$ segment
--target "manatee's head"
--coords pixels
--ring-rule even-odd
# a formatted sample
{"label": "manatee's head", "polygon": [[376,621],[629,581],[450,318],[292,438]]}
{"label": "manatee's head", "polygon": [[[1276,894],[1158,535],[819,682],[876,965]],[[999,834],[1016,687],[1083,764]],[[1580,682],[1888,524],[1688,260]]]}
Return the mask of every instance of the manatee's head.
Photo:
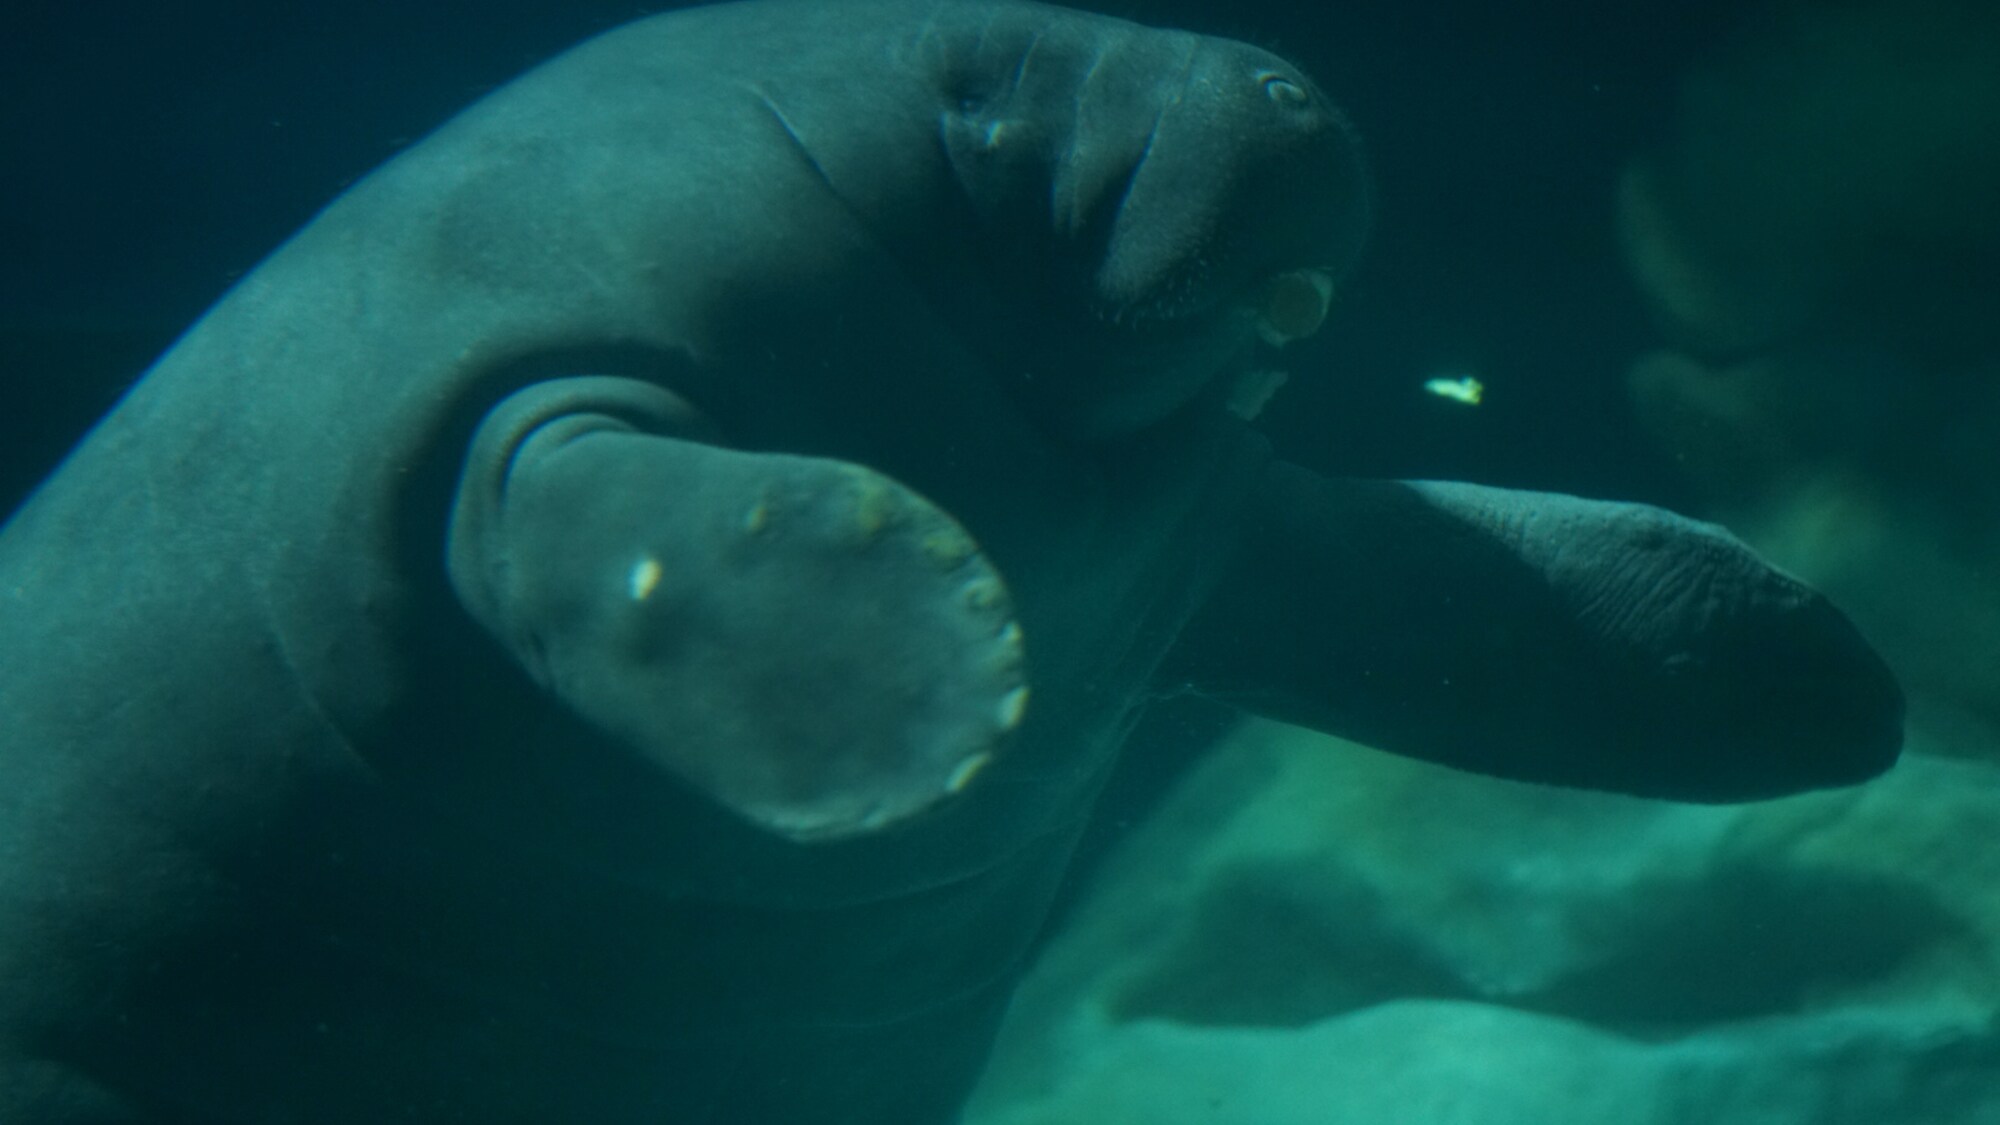
{"label": "manatee's head", "polygon": [[1339,280],[1358,255],[1369,221],[1367,178],[1356,137],[1344,117],[1297,68],[1264,50],[1234,41],[1148,28],[1103,17],[1025,5],[988,8],[980,31],[946,59],[943,140],[948,159],[1002,269],[1026,271],[1037,300],[1032,316],[1067,329],[1042,364],[1023,372],[1033,394],[1071,433],[1102,438],[1141,429],[1206,393],[1226,399],[1233,384],[1254,382],[1265,363],[1255,352],[1316,331]]}

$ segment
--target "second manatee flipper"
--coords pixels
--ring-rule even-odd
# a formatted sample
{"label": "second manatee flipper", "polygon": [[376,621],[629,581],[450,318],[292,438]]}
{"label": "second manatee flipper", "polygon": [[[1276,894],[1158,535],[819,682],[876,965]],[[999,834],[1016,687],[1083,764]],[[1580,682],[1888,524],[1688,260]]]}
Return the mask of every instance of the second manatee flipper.
{"label": "second manatee flipper", "polygon": [[759,827],[799,839],[834,837],[886,827],[964,788],[1021,718],[1026,701],[1021,635],[1000,577],[959,523],[905,487],[865,467],[822,458],[736,451],[713,444],[706,421],[668,391],[634,379],[582,377],[533,384],[495,407],[476,434],[456,503],[448,553],[451,582],[469,611],[546,687],[585,719]]}
{"label": "second manatee flipper", "polygon": [[1174,671],[1197,688],[1252,710],[1474,772],[1684,800],[1746,800],[1857,782],[1885,770],[1900,752],[1903,700],[1892,673],[1848,620],[1821,595],[1767,564],[1723,529],[1648,506],[1455,483],[1327,479],[1279,462],[1264,481],[1252,536],[1228,579],[1182,637]]}

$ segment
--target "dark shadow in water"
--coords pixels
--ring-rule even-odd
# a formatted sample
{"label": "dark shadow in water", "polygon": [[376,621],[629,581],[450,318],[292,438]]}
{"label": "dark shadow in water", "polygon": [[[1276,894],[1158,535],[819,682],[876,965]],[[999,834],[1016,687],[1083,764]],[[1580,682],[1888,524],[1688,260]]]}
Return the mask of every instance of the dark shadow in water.
{"label": "dark shadow in water", "polygon": [[1110,1010],[1119,1019],[1160,1018],[1197,1025],[1296,1027],[1398,999],[1459,999],[1560,1016],[1636,1039],[1668,1040],[1727,1023],[1802,1011],[1883,979],[1922,953],[1963,940],[1971,930],[1922,887],[1890,879],[1745,863],[1696,880],[1641,882],[1571,925],[1587,952],[1597,930],[1603,956],[1532,992],[1502,995],[1477,985],[1444,959],[1425,936],[1396,922],[1383,891],[1348,876],[1292,863],[1244,866],[1220,878],[1196,900],[1164,954],[1115,988]]}

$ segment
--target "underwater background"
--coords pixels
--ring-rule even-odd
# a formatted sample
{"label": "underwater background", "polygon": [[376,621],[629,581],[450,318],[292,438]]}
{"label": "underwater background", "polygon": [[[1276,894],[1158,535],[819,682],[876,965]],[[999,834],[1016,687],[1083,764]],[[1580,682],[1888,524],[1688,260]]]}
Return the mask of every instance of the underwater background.
{"label": "underwater background", "polygon": [[[1910,751],[1891,776],[1862,788],[1733,808],[1696,808],[1476,779],[1189,704],[1166,709],[1141,729],[969,1118],[976,1125],[1186,1123],[2000,1123],[2000,253],[2000,13],[1989,0],[1832,0],[1668,3],[1163,0],[1083,7],[1257,41],[1301,62],[1359,124],[1377,174],[1374,241],[1325,330],[1291,355],[1292,382],[1262,420],[1285,455],[1331,473],[1459,479],[1658,503],[1718,521],[1835,597],[1895,664],[1912,699]],[[0,511],[11,508],[180,329],[344,187],[484,92],[585,36],[657,9],[621,4],[28,4],[0,45]]]}

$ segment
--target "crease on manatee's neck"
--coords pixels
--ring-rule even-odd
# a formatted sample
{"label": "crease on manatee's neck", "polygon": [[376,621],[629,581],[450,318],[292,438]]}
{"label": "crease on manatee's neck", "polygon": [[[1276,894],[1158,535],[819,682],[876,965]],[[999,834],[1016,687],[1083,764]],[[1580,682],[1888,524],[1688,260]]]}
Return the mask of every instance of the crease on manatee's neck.
{"label": "crease on manatee's neck", "polygon": [[789,141],[792,149],[850,214],[855,213],[852,206],[839,189],[832,176],[813,152],[797,128],[779,105],[762,86],[752,83],[746,86],[767,111]]}
{"label": "crease on manatee's neck", "polygon": [[1042,29],[1036,29],[1028,43],[1021,51],[1021,56],[1010,79],[1010,85],[1005,97],[1010,100],[1019,93],[1026,80],[1031,65],[1037,50],[1043,41],[1045,33]]}
{"label": "crease on manatee's neck", "polygon": [[[815,153],[805,137],[777,101],[760,85],[751,82],[745,86],[758,100],[786,138],[791,149],[860,231],[865,231],[872,245],[889,250],[899,245],[900,240],[890,236],[881,227],[878,216],[859,206],[842,188],[838,179]],[[913,278],[908,276],[909,264],[900,253],[890,251],[885,256],[913,289],[921,289]]]}
{"label": "crease on manatee's neck", "polygon": [[[861,231],[866,231],[874,245],[885,247],[897,245],[898,240],[887,235],[880,225],[881,217],[858,205],[843,188],[839,180],[814,151],[807,139],[778,102],[763,86],[749,82],[746,87],[758,100],[786,138],[791,149]],[[904,267],[901,258],[897,255],[898,269]]]}

